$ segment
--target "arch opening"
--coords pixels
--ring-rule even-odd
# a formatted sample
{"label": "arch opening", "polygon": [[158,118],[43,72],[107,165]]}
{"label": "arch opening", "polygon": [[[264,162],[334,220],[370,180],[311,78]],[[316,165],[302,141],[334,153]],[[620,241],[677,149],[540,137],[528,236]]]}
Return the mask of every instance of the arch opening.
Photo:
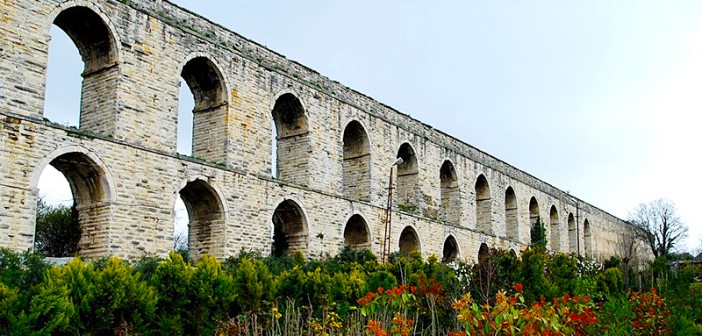
{"label": "arch opening", "polygon": [[577,250],[577,224],[575,219],[572,213],[570,213],[568,217],[568,233],[569,251],[572,252],[580,252],[578,251]]}
{"label": "arch opening", "polygon": [[513,258],[518,258],[518,254],[516,252],[513,248],[510,248],[508,252],[509,256]]}
{"label": "arch opening", "polygon": [[534,226],[539,220],[539,206],[537,201],[534,196],[530,199],[529,208],[529,212],[530,226]]}
{"label": "arch opening", "polygon": [[[97,13],[87,7],[75,6],[64,10],[54,19],[50,34],[54,41],[50,42],[48,68],[46,82],[44,118],[61,122],[67,122],[67,126],[77,127],[83,130],[110,135],[114,133],[116,126],[116,103],[119,72],[117,65],[117,44],[107,24]],[[75,77],[57,78],[52,70],[61,67],[64,73],[74,71]],[[72,43],[81,59],[69,56]],[[75,89],[79,80],[82,82],[80,90]],[[80,102],[79,108],[71,100]],[[66,84],[76,82],[75,86]],[[79,70],[81,61],[83,70]],[[79,74],[83,79],[78,79]]]}
{"label": "arch opening", "polygon": [[279,204],[275,210],[272,218],[273,228],[273,237],[271,254],[275,257],[280,257],[289,253],[293,253],[299,251],[304,253],[307,249],[308,245],[308,239],[307,224],[305,216],[300,206],[295,202],[291,200],[285,200]]}
{"label": "arch opening", "polygon": [[183,200],[179,195],[176,200],[173,211],[174,211],[174,225],[173,240],[171,248],[174,251],[184,255],[188,253],[189,247],[189,228],[190,218],[188,214],[187,209]]}
{"label": "arch opening", "polygon": [[421,252],[421,248],[420,244],[419,237],[415,229],[410,226],[406,226],[401,233],[399,241],[399,251],[404,254],[409,254],[412,252],[417,251]]}
{"label": "arch opening", "polygon": [[445,240],[443,247],[442,262],[449,263],[455,261],[459,258],[459,253],[458,244],[455,238],[450,234]]}
{"label": "arch opening", "polygon": [[177,151],[181,154],[202,158],[212,162],[226,162],[227,125],[225,121],[227,116],[227,104],[225,80],[218,68],[211,60],[205,57],[195,57],[186,63],[181,72],[181,77],[187,85],[181,85],[179,98]]}
{"label": "arch opening", "polygon": [[593,257],[592,242],[592,236],[590,224],[588,220],[589,219],[585,219],[583,227],[584,237],[584,242],[585,256],[588,257]]}
{"label": "arch opening", "polygon": [[285,93],[277,99],[273,109],[272,114],[274,124],[273,137],[273,152],[275,156],[275,169],[271,171],[273,176],[279,179],[296,183],[301,183],[306,184],[309,172],[309,160],[311,149],[309,142],[309,128],[307,119],[303,105],[297,97],[290,93]]}
{"label": "arch opening", "polygon": [[[53,169],[46,167],[42,172],[42,178],[39,184],[42,189],[44,174],[54,172],[54,178],[58,178],[59,173],[64,177],[69,187],[73,205],[67,207],[71,200],[63,199],[62,214],[53,213],[51,217],[43,217],[53,204],[37,204],[37,224],[35,230],[34,249],[48,257],[70,257],[79,254],[83,256],[101,256],[108,252],[108,242],[109,222],[111,210],[110,197],[111,192],[105,172],[98,164],[86,154],[78,152],[69,152],[54,158],[49,164]],[[49,183],[49,189],[62,188],[53,181]],[[41,198],[38,203],[44,202]]]}
{"label": "arch opening", "polygon": [[370,241],[370,235],[366,221],[360,215],[356,214],[351,217],[348,221],[344,230],[343,237],[344,235],[344,245],[349,246],[353,249],[359,250],[371,248]]}
{"label": "arch opening", "polygon": [[511,186],[506,188],[505,195],[505,210],[506,232],[508,239],[515,240],[519,240],[518,223],[518,207],[516,195],[512,187]]}
{"label": "arch opening", "polygon": [[450,161],[445,160],[440,169],[440,191],[441,213],[441,219],[451,223],[458,223],[460,220],[460,211],[461,207],[460,200],[460,194],[455,167]]}
{"label": "arch opening", "polygon": [[357,200],[370,201],[370,169],[371,165],[370,142],[367,134],[360,122],[353,120],[346,127],[343,134],[343,163],[342,167],[343,173],[343,192],[345,197]]}
{"label": "arch opening", "polygon": [[481,244],[478,251],[478,260],[479,262],[486,258],[490,256],[490,250],[487,244],[485,243],[481,243]]}
{"label": "arch opening", "polygon": [[560,251],[561,231],[559,217],[558,212],[554,204],[550,209],[550,233],[551,247],[553,251]]}
{"label": "arch opening", "polygon": [[[76,46],[67,34],[56,25],[52,25],[50,32],[51,38],[49,46],[46,76],[46,85],[43,118],[66,126],[79,128],[80,123],[81,87],[83,79],[81,74],[85,66]],[[56,72],[60,70],[60,77]]]}
{"label": "arch opening", "polygon": [[488,182],[486,178],[483,174],[480,174],[477,179],[475,184],[476,206],[476,215],[477,229],[484,232],[492,233],[492,200]]}
{"label": "arch opening", "polygon": [[185,206],[189,220],[188,225],[188,244],[187,249],[191,257],[196,260],[206,253],[213,254],[217,254],[218,243],[224,235],[225,220],[223,206],[219,197],[214,189],[205,180],[197,179],[186,184],[184,188],[179,191],[180,198]]}
{"label": "arch opening", "polygon": [[397,166],[396,179],[396,185],[398,205],[399,208],[412,212],[416,212],[419,210],[418,193],[418,164],[416,155],[414,150],[409,143],[403,143],[400,147],[396,156],[404,161]]}
{"label": "arch opening", "polygon": [[529,205],[529,211],[530,233],[530,241],[532,246],[545,246],[546,242],[545,243],[546,238],[545,229],[540,217],[540,211],[538,203],[535,197],[531,197]]}

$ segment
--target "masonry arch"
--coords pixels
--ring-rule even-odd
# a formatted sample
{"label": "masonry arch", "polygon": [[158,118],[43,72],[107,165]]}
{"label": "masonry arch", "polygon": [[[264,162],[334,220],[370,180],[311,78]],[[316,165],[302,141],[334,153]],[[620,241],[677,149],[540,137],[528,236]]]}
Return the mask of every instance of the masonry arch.
{"label": "masonry arch", "polygon": [[455,261],[459,258],[460,254],[459,247],[457,241],[453,235],[449,235],[445,240],[443,246],[442,258],[442,262],[447,263]]}
{"label": "masonry arch", "polygon": [[411,226],[406,226],[401,233],[399,239],[399,251],[404,254],[408,254],[412,252],[417,251],[421,253],[421,245],[419,236],[415,229]]}
{"label": "masonry arch", "polygon": [[299,98],[294,94],[289,91],[278,96],[272,110],[272,115],[274,124],[273,147],[275,158],[275,169],[273,172],[273,176],[279,179],[296,183],[306,184],[309,177],[309,162],[311,150],[309,136],[309,126],[308,119],[305,108]]}
{"label": "masonry arch", "polygon": [[351,120],[344,129],[343,138],[343,161],[342,165],[343,177],[343,193],[345,197],[357,200],[361,200],[370,201],[371,185],[371,162],[370,141],[367,132],[361,123],[356,120]]}
{"label": "masonry arch", "polygon": [[480,261],[484,259],[485,258],[489,257],[490,253],[490,249],[486,243],[481,243],[479,247],[478,254],[478,261]]}
{"label": "masonry arch", "polygon": [[584,222],[583,226],[584,248],[584,252],[586,257],[592,257],[593,255],[592,242],[592,235],[590,223],[588,219],[585,219]]}
{"label": "masonry arch", "polygon": [[356,250],[369,249],[371,248],[371,240],[369,227],[365,219],[360,214],[355,214],[350,217],[345,226],[343,231],[344,245]]}
{"label": "masonry arch", "polygon": [[567,225],[568,227],[568,233],[569,251],[572,252],[578,252],[577,249],[577,224],[575,219],[572,213],[570,213],[568,217]]}
{"label": "masonry arch", "polygon": [[50,19],[45,27],[46,32],[50,30],[51,26],[56,26],[65,32],[74,42],[85,63],[85,71],[92,72],[102,70],[106,67],[115,66],[119,61],[120,44],[116,41],[120,41],[115,28],[108,16],[104,14],[100,8],[89,1],[76,0],[64,3],[54,8],[49,16]]}
{"label": "masonry arch", "polygon": [[476,180],[475,186],[476,206],[476,219],[477,229],[484,232],[492,233],[492,203],[491,194],[488,182],[486,178],[483,174],[480,174]]}
{"label": "masonry arch", "polygon": [[[109,252],[108,243],[108,233],[110,229],[110,220],[112,216],[112,206],[115,200],[114,186],[111,176],[104,163],[93,153],[81,147],[71,146],[56,150],[43,159],[35,170],[31,180],[32,190],[38,190],[39,177],[49,164],[60,172],[66,178],[73,196],[74,221],[78,224],[79,236],[78,241],[71,241],[69,248],[65,251],[68,255],[59,256],[69,256],[76,253],[85,256],[102,256]],[[42,250],[41,241],[35,241],[35,248]],[[44,233],[35,231],[35,237]]]}
{"label": "masonry arch", "polygon": [[205,254],[216,254],[222,252],[217,250],[220,246],[225,233],[226,211],[220,193],[209,183],[203,179],[198,178],[192,181],[188,181],[179,193],[187,211],[189,220],[188,227],[188,250],[193,259],[197,260]]}
{"label": "masonry arch", "polygon": [[284,256],[289,253],[300,252],[306,252],[309,244],[309,239],[308,226],[306,216],[300,205],[292,200],[288,199],[281,202],[276,208],[272,216],[273,232],[272,250],[271,254],[276,257]]}
{"label": "masonry arch", "polygon": [[[191,114],[186,111],[179,111],[178,120],[178,143],[184,143],[186,148],[181,147],[177,148],[179,153],[205,159],[212,162],[226,162],[227,126],[228,101],[226,80],[220,68],[213,59],[202,53],[197,53],[189,57],[182,67],[180,75],[186,85],[186,91],[182,90],[179,99],[179,103],[194,107]],[[188,96],[192,99],[190,105],[185,100]],[[186,147],[189,142],[190,148]]]}
{"label": "masonry arch", "polygon": [[515,248],[510,248],[508,252],[506,252],[510,255],[509,256],[516,259],[518,256],[517,252],[513,249]]}
{"label": "masonry arch", "polygon": [[[101,134],[112,135],[116,129],[117,109],[116,102],[119,73],[118,65],[119,51],[119,39],[106,16],[101,13],[96,6],[85,4],[68,6],[60,6],[51,14],[53,18],[52,25],[58,28],[68,36],[77,49],[83,63],[82,78],[78,124],[70,126],[76,126],[83,130]],[[45,111],[45,118],[62,118],[75,113],[71,111]],[[54,85],[54,81],[47,77],[47,97],[53,97],[52,91],[60,84]],[[49,67],[54,68],[55,64],[52,56],[56,50],[49,50]],[[56,34],[50,26],[46,27],[51,36]],[[50,98],[44,106],[53,106]],[[48,75],[52,76],[50,70]]]}
{"label": "masonry arch", "polygon": [[561,227],[558,212],[555,205],[552,205],[550,209],[550,216],[549,214],[550,222],[550,233],[551,247],[553,251],[559,251],[560,249],[561,231]]}
{"label": "masonry arch", "polygon": [[531,197],[529,204],[529,212],[530,234],[530,243],[535,244],[541,243],[540,240],[546,237],[543,233],[545,229],[543,224],[540,218],[540,209],[537,201],[535,197]]}
{"label": "masonry arch", "polygon": [[504,209],[505,213],[506,233],[508,239],[516,241],[519,240],[518,221],[518,204],[515,192],[511,186],[508,186],[505,191],[505,196]]}
{"label": "masonry arch", "polygon": [[540,212],[538,202],[535,197],[531,197],[529,204],[529,218],[530,226],[533,227],[539,220]]}
{"label": "masonry arch", "polygon": [[396,156],[404,161],[397,166],[396,188],[397,192],[398,207],[402,208],[402,207],[411,212],[416,212],[419,210],[418,197],[418,185],[419,181],[418,177],[419,173],[418,167],[418,163],[414,148],[410,144],[405,142],[400,147]]}
{"label": "masonry arch", "polygon": [[461,215],[461,208],[460,193],[456,171],[453,163],[449,160],[445,160],[442,165],[439,172],[440,180],[440,193],[441,215],[441,219],[451,223],[459,223]]}

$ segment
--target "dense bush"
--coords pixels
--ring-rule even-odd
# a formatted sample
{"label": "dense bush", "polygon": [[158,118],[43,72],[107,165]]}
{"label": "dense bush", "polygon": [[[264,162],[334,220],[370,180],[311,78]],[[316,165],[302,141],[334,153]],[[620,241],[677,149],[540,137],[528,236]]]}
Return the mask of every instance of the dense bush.
{"label": "dense bush", "polygon": [[685,263],[674,269],[662,268],[660,260],[651,265],[656,269],[636,275],[658,285],[652,290],[627,293],[621,264],[612,258],[605,267],[577,257],[536,248],[523,251],[520,259],[515,253],[492,249],[473,264],[463,262],[444,264],[434,257],[423,260],[419,254],[393,254],[389,263],[381,264],[367,251],[345,250],[335,257],[325,260],[307,260],[300,254],[278,258],[263,257],[257,253],[245,252],[221,262],[207,255],[194,264],[173,251],[166,259],[147,257],[129,264],[114,257],[87,262],[76,259],[63,266],[48,266],[37,254],[0,251],[0,335],[280,335],[314,334],[319,335],[377,335],[516,334],[599,334],[618,335],[641,334],[700,334],[702,318],[702,268]]}

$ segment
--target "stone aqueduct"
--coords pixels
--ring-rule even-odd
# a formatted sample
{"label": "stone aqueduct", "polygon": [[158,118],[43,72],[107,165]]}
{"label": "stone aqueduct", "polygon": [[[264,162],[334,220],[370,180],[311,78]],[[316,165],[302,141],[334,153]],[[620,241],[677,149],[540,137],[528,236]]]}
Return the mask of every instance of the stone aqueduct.
{"label": "stone aqueduct", "polygon": [[[389,170],[398,155],[405,161],[396,168],[390,250],[419,250],[425,255],[475,259],[482,244],[519,251],[529,244],[531,224],[539,217],[545,224],[550,249],[574,252],[601,259],[613,254],[627,223],[473,147],[325,77],[258,44],[164,0],[3,0],[0,4],[0,188],[0,246],[22,251],[33,247],[39,175],[48,164],[63,172],[71,187],[83,232],[79,245],[82,256],[113,255],[131,258],[150,253],[164,255],[172,246],[174,203],[181,196],[190,215],[190,250],[226,258],[243,248],[275,253],[272,230],[277,242],[312,256],[336,252],[345,244],[382,251]],[[43,118],[48,49],[52,24],[62,29],[75,43],[84,62],[79,129],[61,126]],[[181,80],[192,90],[195,102],[192,157],[176,154],[178,94]],[[271,160],[272,146],[277,148],[277,165]]]}

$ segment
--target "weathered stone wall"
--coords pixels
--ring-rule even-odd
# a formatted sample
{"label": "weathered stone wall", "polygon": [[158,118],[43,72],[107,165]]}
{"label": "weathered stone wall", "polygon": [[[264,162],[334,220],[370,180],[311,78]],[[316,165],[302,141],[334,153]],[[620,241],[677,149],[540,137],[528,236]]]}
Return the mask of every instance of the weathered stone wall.
{"label": "weathered stone wall", "polygon": [[[244,248],[271,251],[272,233],[280,231],[291,249],[301,249],[311,256],[336,253],[345,243],[370,247],[379,255],[382,250],[389,173],[402,145],[411,148],[412,158],[394,169],[395,193],[390,249],[418,245],[424,255],[442,255],[445,240],[454,237],[460,258],[476,259],[480,244],[518,250],[528,245],[530,222],[538,216],[545,223],[550,246],[603,259],[617,252],[615,247],[627,225],[620,220],[496,158],[336,82],[201,17],[162,0],[7,0],[0,2],[0,92],[0,245],[19,250],[32,248],[38,177],[48,164],[58,166],[71,182],[85,232],[80,244],[83,255],[111,254],[133,258],[148,253],[165,254],[171,246],[175,200],[182,195],[191,219],[190,244],[196,255],[207,252],[223,258]],[[50,26],[55,22],[75,41],[86,64],[82,110],[80,130],[68,128],[42,120]],[[193,158],[176,154],[178,94],[179,85],[188,85],[195,96]],[[348,124],[359,124],[363,150],[344,150],[344,132]],[[270,177],[275,170],[271,161],[273,127],[277,136],[277,179]],[[419,242],[399,240],[407,226],[414,229]],[[442,166],[450,161],[452,178],[442,183]],[[577,225],[569,232],[566,219],[572,214]],[[529,214],[532,197],[536,202],[535,215]],[[559,218],[552,225],[551,207]],[[484,186],[485,193],[478,195],[476,185]],[[514,198],[506,197],[507,190],[513,190]],[[484,225],[477,225],[479,213]],[[367,232],[359,231],[365,222]]]}

